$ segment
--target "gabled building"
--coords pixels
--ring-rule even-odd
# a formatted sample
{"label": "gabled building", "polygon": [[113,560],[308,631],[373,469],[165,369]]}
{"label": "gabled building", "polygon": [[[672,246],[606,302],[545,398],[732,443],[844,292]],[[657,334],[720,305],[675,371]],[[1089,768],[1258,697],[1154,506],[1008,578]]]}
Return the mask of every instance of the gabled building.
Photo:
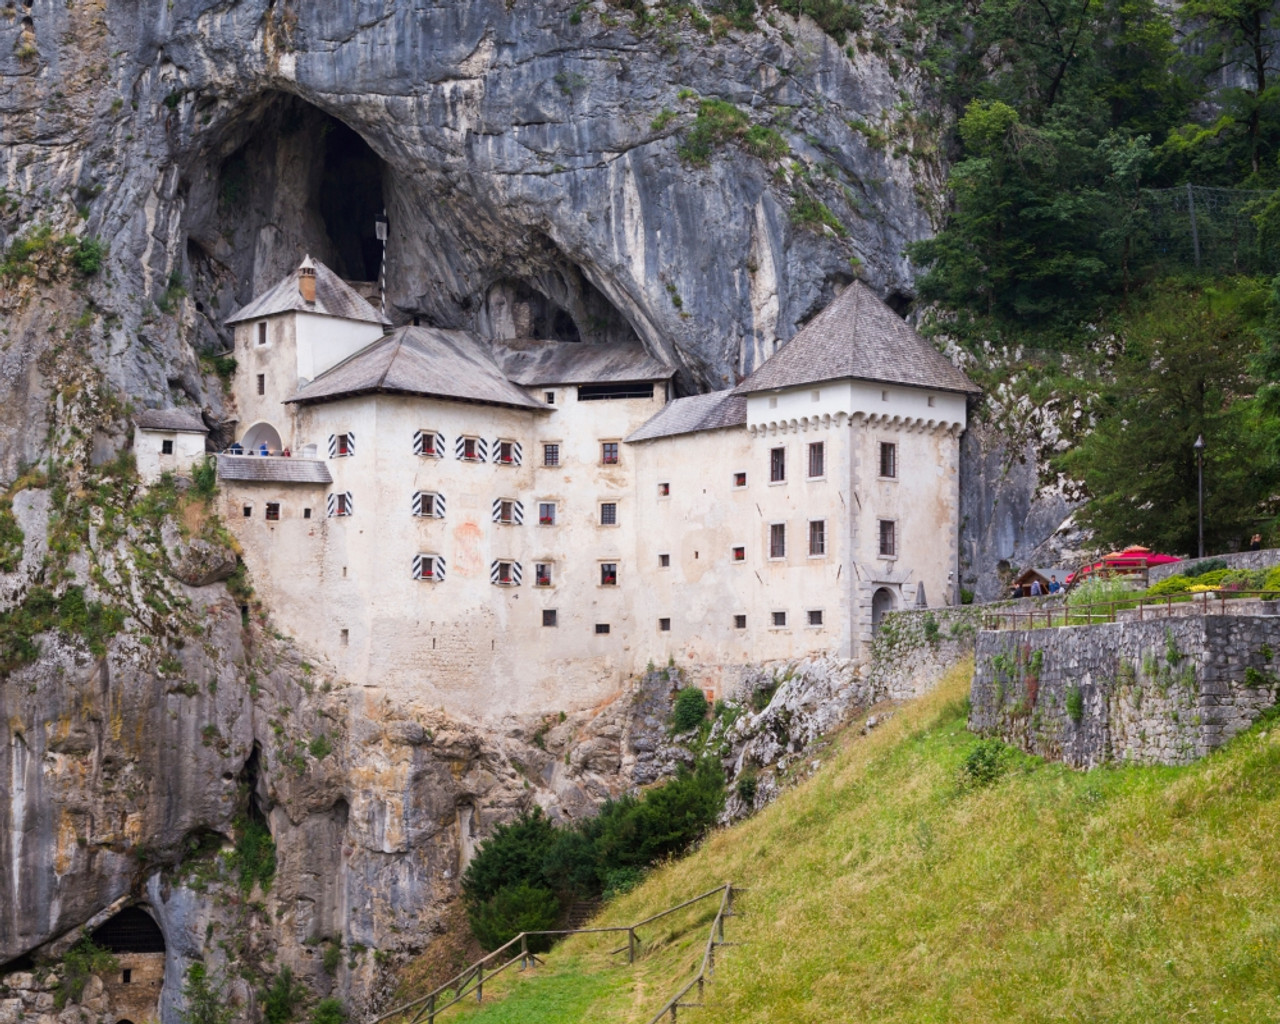
{"label": "gabled building", "polygon": [[672,658],[712,692],[727,687],[744,664],[827,651],[858,658],[884,610],[954,598],[958,519],[958,445],[973,384],[858,282],[735,390],[671,400],[673,368],[636,345],[594,345],[529,339],[490,341],[466,332],[414,326],[389,330],[376,311],[324,266],[309,261],[234,317],[239,443],[217,458],[226,514],[244,548],[246,563],[282,627],[325,656],[353,680],[479,718],[589,706],[609,697],[627,675]]}

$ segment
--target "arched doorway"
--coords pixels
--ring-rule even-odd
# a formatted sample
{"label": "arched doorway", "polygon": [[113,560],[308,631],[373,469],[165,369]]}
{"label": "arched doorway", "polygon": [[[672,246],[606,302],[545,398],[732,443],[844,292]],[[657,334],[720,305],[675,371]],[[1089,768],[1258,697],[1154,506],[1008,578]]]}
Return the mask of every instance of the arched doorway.
{"label": "arched doorway", "polygon": [[258,453],[261,445],[265,443],[269,452],[276,454],[281,453],[283,446],[278,432],[270,423],[260,422],[251,426],[244,435],[240,443],[247,453]]}
{"label": "arched doorway", "polygon": [[893,593],[889,588],[881,587],[874,592],[872,602],[872,629],[873,633],[877,631],[885,614],[893,610],[896,606],[896,601]]}

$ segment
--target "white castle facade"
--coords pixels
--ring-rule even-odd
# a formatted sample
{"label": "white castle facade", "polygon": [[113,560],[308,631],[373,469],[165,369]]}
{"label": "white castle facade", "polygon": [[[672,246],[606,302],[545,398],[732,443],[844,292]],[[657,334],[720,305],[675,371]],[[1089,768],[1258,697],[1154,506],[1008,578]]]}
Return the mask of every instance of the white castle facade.
{"label": "white castle facade", "polygon": [[[861,657],[881,614],[896,607],[952,603],[956,591],[959,449],[972,383],[861,284],[855,283],[733,391],[673,399],[673,368],[636,347],[516,339],[489,341],[461,331],[387,326],[378,313],[326,267],[309,261],[233,317],[238,446],[218,457],[222,511],[242,546],[244,560],[277,625],[354,682],[480,720],[591,707],[615,695],[628,675],[673,661],[713,695],[730,687],[742,665],[824,652]],[[172,410],[145,414],[138,430],[139,465],[154,475],[174,448]]]}

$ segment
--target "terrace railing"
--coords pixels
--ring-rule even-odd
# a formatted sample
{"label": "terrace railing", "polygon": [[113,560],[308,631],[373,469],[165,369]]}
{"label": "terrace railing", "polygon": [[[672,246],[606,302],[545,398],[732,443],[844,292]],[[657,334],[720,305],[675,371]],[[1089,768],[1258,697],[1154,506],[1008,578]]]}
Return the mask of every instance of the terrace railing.
{"label": "terrace railing", "polygon": [[667,1012],[675,1021],[677,1005],[700,1005],[680,1002],[696,984],[701,997],[704,982],[714,969],[714,946],[724,944],[723,919],[733,915],[732,899],[735,889],[731,882],[725,884],[630,925],[609,927],[530,931],[521,933],[430,992],[371,1019],[369,1024],[399,1020],[407,1024],[434,1024],[439,1014],[474,994],[477,1002],[483,1001],[484,984],[518,963],[520,971],[545,962],[529,949],[529,939],[540,936],[565,936],[579,934],[627,933],[627,943],[610,952],[612,956],[626,951],[629,963],[634,963],[641,950],[641,942],[636,930],[718,894],[721,898],[719,910],[715,916],[700,970],[690,982],[652,1019],[656,1022]]}
{"label": "terrace railing", "polygon": [[1186,592],[1157,596],[1123,598],[1072,603],[1069,598],[1059,605],[1030,608],[1003,607],[983,612],[982,628],[988,630],[1018,630],[1085,625],[1115,622],[1122,613],[1132,611],[1132,615],[1123,617],[1139,620],[1173,617],[1182,614],[1233,614],[1232,604],[1243,599],[1268,601],[1280,599],[1276,591],[1215,590],[1190,593]]}

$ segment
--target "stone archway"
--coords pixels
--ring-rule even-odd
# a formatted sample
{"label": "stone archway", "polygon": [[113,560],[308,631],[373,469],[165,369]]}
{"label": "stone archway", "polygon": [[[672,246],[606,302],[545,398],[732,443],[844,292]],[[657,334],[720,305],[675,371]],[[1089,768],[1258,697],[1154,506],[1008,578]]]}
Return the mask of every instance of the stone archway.
{"label": "stone archway", "polygon": [[878,630],[885,614],[896,609],[897,602],[892,590],[886,587],[880,587],[874,592],[872,600],[872,629],[873,633]]}
{"label": "stone archway", "polygon": [[250,427],[245,433],[240,442],[246,453],[258,454],[261,445],[265,443],[269,452],[276,454],[280,453],[283,447],[279,433],[274,426],[265,422],[259,422]]}

